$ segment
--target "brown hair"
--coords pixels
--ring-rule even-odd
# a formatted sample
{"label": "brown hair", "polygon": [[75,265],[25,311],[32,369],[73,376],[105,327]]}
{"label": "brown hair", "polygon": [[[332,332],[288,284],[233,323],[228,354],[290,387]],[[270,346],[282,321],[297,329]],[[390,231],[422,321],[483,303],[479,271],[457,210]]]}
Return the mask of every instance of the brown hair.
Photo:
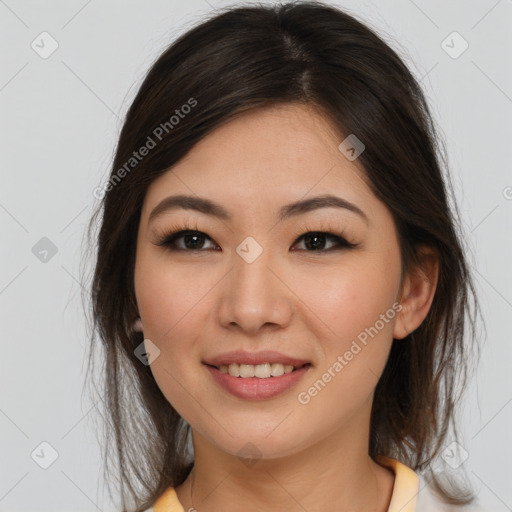
{"label": "brown hair", "polygon": [[[318,2],[294,2],[272,6],[255,5],[225,9],[185,33],[169,46],[150,68],[129,109],[120,134],[108,184],[101,191],[102,200],[92,218],[88,233],[89,245],[98,242],[92,285],[91,355],[89,369],[93,369],[95,339],[103,349],[100,375],[105,407],[105,470],[115,457],[124,511],[130,498],[138,512],[152,505],[167,487],[182,484],[193,465],[187,446],[190,428],[163,396],[150,371],[133,353],[144,337],[131,329],[138,314],[134,290],[134,264],[141,207],[149,184],[168,170],[209,133],[248,110],[275,104],[300,103],[316,107],[345,134],[355,134],[367,146],[358,159],[365,169],[368,182],[376,196],[386,204],[392,214],[398,230],[404,270],[416,262],[416,249],[424,243],[437,250],[440,268],[436,293],[425,321],[403,340],[394,340],[388,362],[377,385],[371,415],[369,454],[394,457],[414,469],[430,473],[432,484],[447,503],[469,504],[475,497],[453,480],[450,487],[432,472],[432,465],[446,443],[451,427],[457,440],[455,406],[466,386],[471,349],[475,343],[475,320],[479,310],[459,231],[460,221],[449,179],[446,152],[419,84],[395,51],[365,25],[338,8]],[[143,158],[134,159],[134,153],[151,140],[154,144]],[[93,232],[102,213],[99,232]]]}

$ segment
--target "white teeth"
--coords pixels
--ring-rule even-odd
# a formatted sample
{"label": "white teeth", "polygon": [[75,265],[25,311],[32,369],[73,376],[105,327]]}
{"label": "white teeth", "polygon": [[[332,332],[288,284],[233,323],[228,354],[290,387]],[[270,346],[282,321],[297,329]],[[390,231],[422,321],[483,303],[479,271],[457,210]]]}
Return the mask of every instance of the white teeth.
{"label": "white teeth", "polygon": [[255,373],[255,367],[252,365],[243,364],[239,365],[239,371],[240,377],[247,378],[249,378],[254,377]]}
{"label": "white teeth", "polygon": [[280,363],[273,363],[271,366],[271,375],[274,377],[280,376],[284,374],[285,373],[284,369],[284,365]]}
{"label": "white teeth", "polygon": [[232,364],[228,366],[228,374],[234,377],[238,377],[240,376],[239,369],[239,365]]}
{"label": "white teeth", "polygon": [[255,366],[254,369],[254,376],[258,378],[269,378],[271,375],[271,367],[270,363],[266,363],[264,364],[260,364]]}
{"label": "white teeth", "polygon": [[221,365],[219,369],[222,373],[227,373],[232,376],[235,377],[247,378],[256,377],[261,379],[273,377],[278,377],[292,372],[294,369],[294,365],[284,365],[280,363],[267,363],[255,365],[243,364],[238,364],[234,363],[229,365]]}

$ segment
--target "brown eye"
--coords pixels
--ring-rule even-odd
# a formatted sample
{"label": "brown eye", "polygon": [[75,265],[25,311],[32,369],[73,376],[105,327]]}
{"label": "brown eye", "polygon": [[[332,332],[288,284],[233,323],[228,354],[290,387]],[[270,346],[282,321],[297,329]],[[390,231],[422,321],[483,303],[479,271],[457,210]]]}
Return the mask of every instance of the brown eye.
{"label": "brown eye", "polygon": [[[204,250],[205,239],[212,240],[206,234],[196,231],[185,230],[187,231],[180,231],[167,236],[160,242],[156,245],[167,247],[169,250],[194,251]],[[183,240],[182,245],[178,242]]]}
{"label": "brown eye", "polygon": [[[310,232],[301,236],[298,240],[303,240],[306,248],[305,250],[309,252],[320,251],[327,251],[338,248],[351,248],[357,245],[353,244],[341,237],[330,233],[320,232]],[[334,245],[326,249],[326,239],[330,239],[335,242]]]}

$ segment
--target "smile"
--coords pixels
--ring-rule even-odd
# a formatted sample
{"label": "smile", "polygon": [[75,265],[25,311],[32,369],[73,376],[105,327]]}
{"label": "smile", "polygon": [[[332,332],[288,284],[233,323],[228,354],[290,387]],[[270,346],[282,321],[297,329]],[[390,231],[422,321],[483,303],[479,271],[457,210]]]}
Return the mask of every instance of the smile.
{"label": "smile", "polygon": [[298,383],[310,369],[312,365],[307,363],[297,367],[280,363],[265,363],[254,365],[233,363],[229,365],[214,366],[207,364],[203,364],[219,387],[238,398],[249,400],[263,400],[275,397],[295,387]]}

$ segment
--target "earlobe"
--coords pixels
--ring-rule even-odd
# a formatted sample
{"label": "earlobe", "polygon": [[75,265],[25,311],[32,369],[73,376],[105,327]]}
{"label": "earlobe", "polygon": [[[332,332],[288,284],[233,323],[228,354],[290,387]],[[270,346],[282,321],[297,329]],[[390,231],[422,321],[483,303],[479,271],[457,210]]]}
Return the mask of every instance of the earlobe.
{"label": "earlobe", "polygon": [[410,270],[404,278],[400,301],[402,308],[397,316],[395,324],[393,337],[397,339],[402,339],[419,327],[429,312],[435,293],[437,285],[439,269],[439,260],[437,252],[433,248],[426,246],[421,246],[417,251],[419,263],[412,268]]}
{"label": "earlobe", "polygon": [[136,332],[143,332],[143,325],[141,320],[139,316],[135,321],[133,325],[133,330]]}

